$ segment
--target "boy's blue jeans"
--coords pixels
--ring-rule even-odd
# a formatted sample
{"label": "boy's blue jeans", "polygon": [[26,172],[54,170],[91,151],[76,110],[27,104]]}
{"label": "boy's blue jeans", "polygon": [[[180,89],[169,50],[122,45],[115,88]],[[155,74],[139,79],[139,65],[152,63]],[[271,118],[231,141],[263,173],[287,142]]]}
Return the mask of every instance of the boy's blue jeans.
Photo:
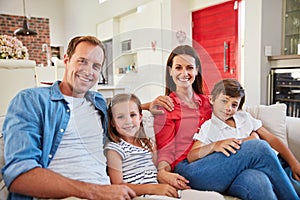
{"label": "boy's blue jeans", "polygon": [[251,140],[243,143],[237,153],[227,157],[222,153],[216,152],[198,160],[190,163],[186,159],[177,164],[174,171],[180,174],[189,180],[189,184],[192,189],[215,191],[222,193],[226,193],[230,195],[238,197],[242,199],[287,199],[291,200],[295,199],[299,199],[297,194],[287,175],[283,169],[275,153],[271,148],[268,143],[262,140]]}

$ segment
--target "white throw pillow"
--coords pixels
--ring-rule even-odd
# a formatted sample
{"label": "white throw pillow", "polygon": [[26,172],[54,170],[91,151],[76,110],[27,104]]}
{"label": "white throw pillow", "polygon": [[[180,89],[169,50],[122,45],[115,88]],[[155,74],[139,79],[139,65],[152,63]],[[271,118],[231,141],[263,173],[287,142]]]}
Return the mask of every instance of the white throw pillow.
{"label": "white throw pillow", "polygon": [[277,136],[287,145],[288,145],[287,140],[286,117],[286,111],[287,107],[286,104],[280,103],[271,105],[267,106],[265,105],[251,106],[248,107],[246,105],[244,109],[245,110],[250,113],[253,117],[262,121],[264,127],[270,131],[272,133]]}

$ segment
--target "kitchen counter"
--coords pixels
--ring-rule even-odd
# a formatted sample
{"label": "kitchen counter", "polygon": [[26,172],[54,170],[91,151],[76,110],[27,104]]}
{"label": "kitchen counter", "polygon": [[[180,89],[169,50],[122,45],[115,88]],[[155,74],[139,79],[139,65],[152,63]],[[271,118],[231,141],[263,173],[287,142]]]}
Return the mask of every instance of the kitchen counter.
{"label": "kitchen counter", "polygon": [[281,67],[286,68],[299,67],[300,65],[300,55],[298,55],[294,54],[296,55],[283,55],[273,56],[269,56],[268,59],[270,63],[270,67],[273,68]]}
{"label": "kitchen counter", "polygon": [[9,59],[0,59],[0,68],[5,69],[10,69],[27,68],[34,68],[36,66],[36,62],[33,60],[25,60]]}
{"label": "kitchen counter", "polygon": [[0,115],[5,115],[10,101],[17,93],[23,89],[28,88],[32,88],[36,86],[35,71],[36,62],[32,60],[24,60],[4,59],[0,59],[0,76],[1,82],[0,91],[1,95],[0,104]]}
{"label": "kitchen counter", "polygon": [[102,94],[105,98],[107,102],[107,104],[109,104],[112,97],[116,95],[117,94],[124,93],[126,89],[125,87],[120,87],[105,85],[97,85],[96,88],[96,90]]}

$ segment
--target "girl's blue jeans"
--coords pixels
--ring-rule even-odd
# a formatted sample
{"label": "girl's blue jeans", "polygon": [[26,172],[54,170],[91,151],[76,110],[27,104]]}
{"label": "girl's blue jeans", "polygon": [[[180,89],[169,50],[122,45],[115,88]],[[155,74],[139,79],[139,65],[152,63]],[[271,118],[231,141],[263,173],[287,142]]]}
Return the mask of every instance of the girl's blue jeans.
{"label": "girl's blue jeans", "polygon": [[227,157],[222,153],[216,152],[198,160],[190,163],[186,159],[176,165],[174,172],[178,173],[187,178],[192,189],[211,191],[216,191],[222,193],[226,193],[230,195],[238,197],[242,199],[282,199],[297,200],[299,198],[288,177],[281,165],[275,153],[269,145],[268,143],[262,140],[251,140],[243,143],[237,153]]}

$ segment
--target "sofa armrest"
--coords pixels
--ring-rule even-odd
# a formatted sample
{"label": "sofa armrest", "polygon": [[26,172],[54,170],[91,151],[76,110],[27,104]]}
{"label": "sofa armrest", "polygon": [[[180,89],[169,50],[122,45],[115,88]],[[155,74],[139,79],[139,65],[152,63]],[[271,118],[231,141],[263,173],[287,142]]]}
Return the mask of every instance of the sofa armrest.
{"label": "sofa armrest", "polygon": [[287,133],[288,145],[291,150],[299,161],[300,161],[300,124],[300,118],[290,117],[286,117]]}

